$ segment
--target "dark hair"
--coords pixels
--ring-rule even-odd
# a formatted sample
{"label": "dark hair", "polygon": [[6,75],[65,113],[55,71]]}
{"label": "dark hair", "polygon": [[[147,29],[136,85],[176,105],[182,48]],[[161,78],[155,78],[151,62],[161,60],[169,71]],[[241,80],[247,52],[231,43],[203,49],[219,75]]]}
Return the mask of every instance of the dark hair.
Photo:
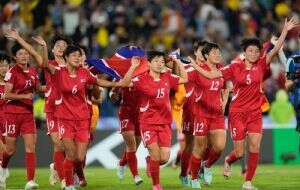
{"label": "dark hair", "polygon": [[17,52],[22,49],[23,49],[25,48],[18,43],[16,43],[12,46],[11,51],[12,55],[15,56],[16,56]]}
{"label": "dark hair", "polygon": [[82,45],[77,45],[86,55],[87,57],[88,55],[89,52],[87,47]]}
{"label": "dark hair", "polygon": [[155,57],[160,57],[161,56],[165,58],[165,53],[160,51],[150,50],[152,51],[147,51],[147,58],[150,63]]}
{"label": "dark hair", "polygon": [[245,38],[247,39],[243,39],[241,43],[241,49],[242,47],[243,51],[247,51],[245,50],[250,46],[255,46],[259,48],[260,49],[262,49],[262,46],[260,40],[256,38]]}
{"label": "dark hair", "polygon": [[81,54],[79,55],[82,55],[81,49],[77,46],[72,45],[68,45],[63,54],[64,60],[66,56],[67,57],[72,53],[77,51]]}
{"label": "dark hair", "polygon": [[202,41],[198,41],[194,42],[193,47],[193,51],[196,52],[200,47],[204,47],[208,42],[209,44],[209,42],[205,40],[200,40]]}
{"label": "dark hair", "polygon": [[207,42],[204,46],[202,50],[201,51],[202,54],[205,60],[207,60],[206,56],[204,55],[208,55],[213,49],[220,49],[219,45],[215,43]]}
{"label": "dark hair", "polygon": [[61,41],[63,41],[67,43],[67,45],[71,44],[71,40],[68,38],[64,36],[60,35],[55,35],[52,39],[51,44],[51,48],[53,48],[55,46],[56,42]]}
{"label": "dark hair", "polygon": [[2,53],[0,53],[0,61],[7,61],[8,64],[12,63],[11,62],[11,57],[6,54]]}

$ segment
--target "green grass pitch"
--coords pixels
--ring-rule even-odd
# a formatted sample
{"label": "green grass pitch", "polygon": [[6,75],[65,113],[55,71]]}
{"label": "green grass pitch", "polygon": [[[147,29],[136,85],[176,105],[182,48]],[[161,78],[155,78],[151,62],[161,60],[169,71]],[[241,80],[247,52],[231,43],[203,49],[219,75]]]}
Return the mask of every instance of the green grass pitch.
{"label": "green grass pitch", "polygon": [[[277,166],[271,165],[260,165],[253,183],[257,186],[259,190],[300,190],[300,165]],[[151,190],[151,178],[146,177],[144,169],[139,171],[144,181],[141,185],[137,187],[133,184],[133,180],[131,176],[128,168],[126,168],[126,177],[122,180],[117,179],[115,170],[110,170],[94,167],[87,167],[85,171],[88,183],[87,187],[81,189],[92,190]],[[213,183],[210,187],[202,186],[202,190],[241,190],[243,179],[240,173],[240,169],[237,165],[233,169],[233,175],[229,180],[225,180],[222,175],[222,167],[216,165],[213,169],[214,178]],[[181,186],[178,179],[179,169],[165,168],[161,168],[161,180],[164,190],[187,190],[191,188]],[[19,189],[23,189],[25,184],[25,169],[10,169],[10,176],[7,181],[7,189],[14,190]],[[36,180],[42,190],[51,190],[59,189],[60,185],[50,186],[48,180],[48,169],[44,168],[38,168],[36,175]]]}

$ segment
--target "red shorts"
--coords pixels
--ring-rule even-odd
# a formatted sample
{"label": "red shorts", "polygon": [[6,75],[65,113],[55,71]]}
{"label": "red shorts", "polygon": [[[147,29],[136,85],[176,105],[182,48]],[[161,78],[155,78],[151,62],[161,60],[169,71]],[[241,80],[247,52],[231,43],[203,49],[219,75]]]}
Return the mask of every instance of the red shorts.
{"label": "red shorts", "polygon": [[58,119],[58,121],[59,135],[61,139],[66,138],[76,139],[74,140],[77,142],[88,143],[90,138],[90,119],[84,120],[72,120]]}
{"label": "red shorts", "polygon": [[132,118],[119,118],[120,120],[120,127],[121,125],[120,132],[122,133],[126,131],[134,131],[136,136],[141,136],[139,124],[137,120]]}
{"label": "red shorts", "polygon": [[221,129],[225,130],[225,118],[223,117],[211,118],[201,117],[199,118],[195,117],[194,125],[194,129],[193,134],[195,136],[207,136],[210,131],[215,130]]}
{"label": "red shorts", "polygon": [[171,147],[171,142],[172,134],[171,125],[165,124],[160,125],[152,124],[140,124],[141,135],[143,142],[146,147],[151,144],[156,143],[161,147]]}
{"label": "red shorts", "polygon": [[247,133],[257,133],[261,134],[262,132],[262,112],[261,109],[249,112],[229,112],[229,121],[228,121],[232,139],[235,141],[245,139]]}
{"label": "red shorts", "polygon": [[47,135],[49,135],[53,133],[58,133],[58,124],[57,119],[58,118],[54,117],[54,113],[52,112],[47,112],[46,115],[46,121],[47,131]]}
{"label": "red shorts", "polygon": [[33,115],[33,113],[24,113],[20,114],[10,113],[6,113],[5,116],[6,120],[5,127],[5,135],[9,137],[18,137],[21,133],[21,135],[28,134],[36,134],[36,130],[35,121]]}

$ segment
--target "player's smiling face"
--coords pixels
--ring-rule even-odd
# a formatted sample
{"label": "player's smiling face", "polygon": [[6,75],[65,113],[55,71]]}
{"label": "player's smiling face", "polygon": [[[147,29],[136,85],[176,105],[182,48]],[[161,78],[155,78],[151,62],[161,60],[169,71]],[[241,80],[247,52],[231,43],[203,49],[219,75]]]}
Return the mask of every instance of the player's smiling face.
{"label": "player's smiling face", "polygon": [[220,50],[217,48],[213,48],[215,49],[212,49],[209,53],[207,57],[207,60],[211,63],[216,64],[221,63],[222,59],[222,56]]}
{"label": "player's smiling face", "polygon": [[245,58],[248,62],[253,63],[254,63],[259,59],[260,55],[260,50],[257,46],[253,45],[251,45],[247,47],[245,51]]}
{"label": "player's smiling face", "polygon": [[54,56],[61,57],[62,57],[65,50],[67,46],[67,43],[66,42],[62,40],[57,40],[59,41],[56,41],[54,46],[52,50],[52,51],[54,55]]}
{"label": "player's smiling face", "polygon": [[26,65],[29,61],[29,57],[30,57],[28,52],[24,49],[21,49],[17,51],[15,56],[14,57],[15,60],[17,64]]}
{"label": "player's smiling face", "polygon": [[151,61],[149,65],[151,71],[155,72],[156,73],[161,73],[163,71],[165,64],[165,60],[163,56],[158,56],[154,57]]}
{"label": "player's smiling face", "polygon": [[71,53],[66,57],[66,62],[72,66],[73,67],[79,67],[82,61],[82,56],[80,51],[75,51]]}

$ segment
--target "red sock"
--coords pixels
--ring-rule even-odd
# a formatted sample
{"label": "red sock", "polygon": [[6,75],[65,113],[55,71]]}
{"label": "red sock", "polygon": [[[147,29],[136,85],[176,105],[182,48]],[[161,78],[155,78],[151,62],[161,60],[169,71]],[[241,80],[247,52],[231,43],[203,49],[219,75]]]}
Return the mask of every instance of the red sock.
{"label": "red sock", "polygon": [[205,167],[210,168],[219,158],[221,154],[221,152],[217,152],[212,148],[211,148],[209,153],[208,154],[208,158],[205,163]]}
{"label": "red sock", "polygon": [[200,168],[201,163],[201,159],[196,158],[194,155],[192,155],[190,161],[190,165],[191,169],[190,167],[191,170],[192,180],[197,179],[199,170]]}
{"label": "red sock", "polygon": [[74,160],[74,171],[77,175],[78,176],[80,181],[85,180],[85,178],[83,170],[83,161],[76,160],[75,162]]}
{"label": "red sock", "polygon": [[65,156],[64,152],[60,151],[56,151],[55,153],[54,151],[53,157],[54,163],[54,167],[57,172],[60,179],[61,180],[65,179],[64,178],[63,171],[63,164],[65,157]]}
{"label": "red sock", "polygon": [[226,161],[230,164],[231,164],[238,160],[239,159],[236,154],[234,150],[227,156],[227,157]]}
{"label": "red sock", "polygon": [[74,161],[72,160],[65,159],[63,163],[63,167],[64,175],[66,182],[66,186],[70,186],[74,185],[73,177]]}
{"label": "red sock", "polygon": [[127,152],[126,155],[126,159],[127,159],[130,170],[133,176],[134,177],[138,175],[137,162],[136,153],[135,151],[133,152]]}
{"label": "red sock", "polygon": [[187,176],[190,162],[191,154],[191,153],[184,151],[183,151],[181,155],[181,172],[180,176]]}
{"label": "red sock", "polygon": [[119,162],[120,167],[121,166],[125,166],[127,163],[126,155],[126,151],[124,151],[121,159]]}
{"label": "red sock", "polygon": [[259,158],[259,153],[253,153],[249,152],[247,164],[246,178],[244,179],[247,181],[251,181],[252,179],[255,174],[256,169],[258,164]]}
{"label": "red sock", "polygon": [[151,159],[149,164],[152,181],[153,186],[160,184],[159,174],[160,170],[160,161],[155,161]]}
{"label": "red sock", "polygon": [[3,158],[1,166],[2,164],[2,168],[7,168],[9,162],[11,157],[12,157],[12,155],[8,155],[6,151],[3,152]]}
{"label": "red sock", "polygon": [[26,153],[25,156],[26,161],[27,173],[27,181],[33,180],[35,175],[36,161],[36,154],[34,153]]}
{"label": "red sock", "polygon": [[203,161],[205,161],[209,158],[209,154],[212,149],[213,148],[207,147],[203,156]]}

